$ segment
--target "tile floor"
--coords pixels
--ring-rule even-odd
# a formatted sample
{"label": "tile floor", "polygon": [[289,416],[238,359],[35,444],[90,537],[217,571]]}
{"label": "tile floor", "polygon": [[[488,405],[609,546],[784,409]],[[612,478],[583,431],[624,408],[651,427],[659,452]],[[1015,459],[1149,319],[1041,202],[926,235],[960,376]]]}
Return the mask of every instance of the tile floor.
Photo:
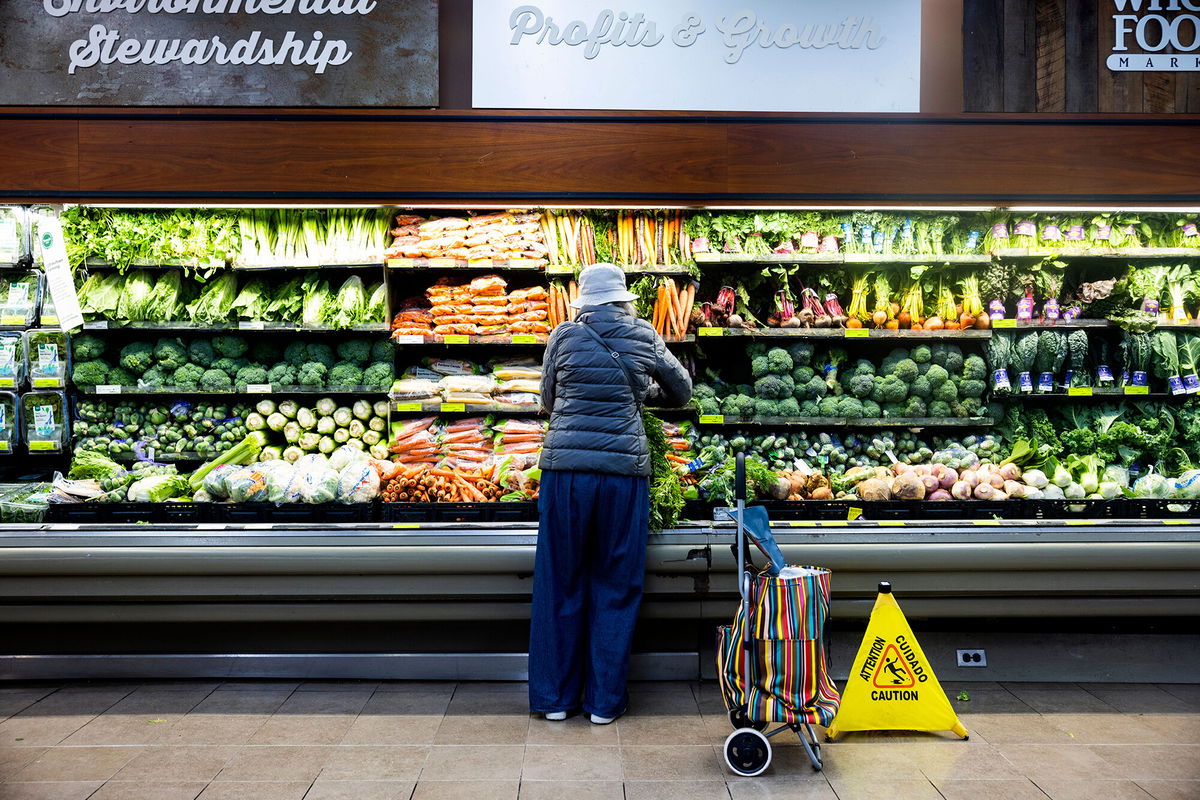
{"label": "tile floor", "polygon": [[799,800],[1026,800],[1200,800],[1200,685],[947,684],[952,699],[965,688],[970,701],[953,700],[972,736],[966,743],[948,735],[905,733],[851,734],[823,748],[825,771],[812,772],[795,738],[778,737],[773,767],[756,780],[733,777],[724,766],[721,744],[729,731],[716,685],[683,682],[633,685],[631,714],[608,727],[594,727],[579,716],[559,724],[529,717],[524,684],[485,683],[200,681],[169,683],[0,684],[0,800],[454,800],[748,800],[752,798],[795,798]]}

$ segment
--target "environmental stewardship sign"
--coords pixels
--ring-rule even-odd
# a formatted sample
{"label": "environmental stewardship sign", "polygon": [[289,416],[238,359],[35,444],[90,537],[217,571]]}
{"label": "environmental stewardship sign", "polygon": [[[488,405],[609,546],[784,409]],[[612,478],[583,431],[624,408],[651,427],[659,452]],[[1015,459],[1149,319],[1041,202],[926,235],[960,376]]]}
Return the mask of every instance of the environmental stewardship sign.
{"label": "environmental stewardship sign", "polygon": [[438,39],[437,0],[0,0],[0,105],[209,106],[432,106],[438,103]]}
{"label": "environmental stewardship sign", "polygon": [[845,731],[884,730],[951,731],[966,739],[967,732],[960,722],[889,588],[879,593],[863,640],[846,683],[839,712],[827,732],[830,739]]}

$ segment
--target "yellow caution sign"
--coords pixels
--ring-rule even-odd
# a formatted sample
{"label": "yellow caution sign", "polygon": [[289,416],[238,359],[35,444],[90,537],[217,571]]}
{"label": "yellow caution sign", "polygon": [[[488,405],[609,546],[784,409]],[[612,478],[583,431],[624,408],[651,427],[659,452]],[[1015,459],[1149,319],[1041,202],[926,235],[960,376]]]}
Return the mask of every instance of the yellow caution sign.
{"label": "yellow caution sign", "polygon": [[863,641],[853,663],[837,716],[826,731],[830,740],[845,731],[903,730],[926,731],[950,730],[965,739],[969,734],[958,718],[917,641],[887,583],[882,582]]}

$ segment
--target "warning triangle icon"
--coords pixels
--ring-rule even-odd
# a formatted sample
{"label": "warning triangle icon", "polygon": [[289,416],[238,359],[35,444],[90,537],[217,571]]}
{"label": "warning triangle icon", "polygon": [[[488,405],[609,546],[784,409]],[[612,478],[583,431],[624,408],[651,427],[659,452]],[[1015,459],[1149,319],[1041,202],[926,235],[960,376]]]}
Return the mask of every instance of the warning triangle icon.
{"label": "warning triangle icon", "polygon": [[917,682],[917,678],[902,656],[896,644],[888,644],[881,657],[872,679],[872,683],[876,688],[895,689],[913,688]]}

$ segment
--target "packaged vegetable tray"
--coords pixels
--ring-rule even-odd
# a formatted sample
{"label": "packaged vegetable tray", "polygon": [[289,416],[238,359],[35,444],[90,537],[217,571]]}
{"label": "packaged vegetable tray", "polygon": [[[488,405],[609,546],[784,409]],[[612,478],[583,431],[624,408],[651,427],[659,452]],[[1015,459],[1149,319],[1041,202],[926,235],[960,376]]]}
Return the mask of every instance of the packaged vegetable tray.
{"label": "packaged vegetable tray", "polygon": [[0,331],[0,389],[19,389],[23,385],[26,371],[26,363],[24,337],[20,332],[12,331]]}
{"label": "packaged vegetable tray", "polygon": [[24,254],[23,231],[22,227],[23,213],[21,207],[11,206],[0,206],[0,264],[16,264]]}
{"label": "packaged vegetable tray", "polygon": [[69,427],[67,421],[67,406],[65,393],[56,391],[38,391],[24,394],[20,397],[20,424],[21,434],[30,452],[61,452],[69,440]]}
{"label": "packaged vegetable tray", "polygon": [[70,364],[68,338],[66,334],[60,330],[50,329],[27,330],[24,339],[26,371],[31,387],[35,389],[43,389],[66,388]]}
{"label": "packaged vegetable tray", "polygon": [[43,277],[39,272],[28,270],[2,270],[0,274],[0,328],[26,328],[34,324],[42,293]]}
{"label": "packaged vegetable tray", "polygon": [[10,454],[14,452],[19,441],[18,430],[18,423],[17,396],[10,392],[0,392],[0,455]]}
{"label": "packaged vegetable tray", "polygon": [[0,484],[0,523],[16,523],[35,524],[43,522],[45,516],[52,487],[49,483]]}

